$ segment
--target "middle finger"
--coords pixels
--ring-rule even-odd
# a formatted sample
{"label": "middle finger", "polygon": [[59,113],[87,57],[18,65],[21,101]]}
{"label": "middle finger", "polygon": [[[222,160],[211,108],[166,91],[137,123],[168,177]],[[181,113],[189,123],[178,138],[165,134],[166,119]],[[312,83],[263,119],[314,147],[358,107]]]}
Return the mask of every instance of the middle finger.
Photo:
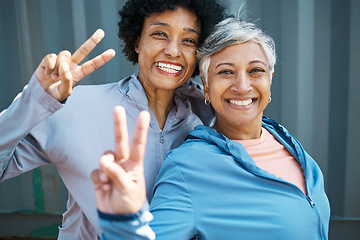
{"label": "middle finger", "polygon": [[127,126],[126,115],[125,109],[121,106],[116,106],[114,109],[114,125],[115,147],[115,161],[118,161],[124,159],[128,159],[129,157],[129,139]]}
{"label": "middle finger", "polygon": [[94,32],[94,33],[88,40],[79,47],[73,55],[72,57],[72,61],[77,64],[78,64],[90,53],[103,38],[105,35],[104,31],[101,29],[99,29]]}

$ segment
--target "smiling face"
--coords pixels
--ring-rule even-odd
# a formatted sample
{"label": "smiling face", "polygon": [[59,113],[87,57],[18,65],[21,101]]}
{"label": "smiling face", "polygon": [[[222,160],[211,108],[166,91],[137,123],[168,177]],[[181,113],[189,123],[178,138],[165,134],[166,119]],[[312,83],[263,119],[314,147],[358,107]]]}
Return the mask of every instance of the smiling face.
{"label": "smiling face", "polygon": [[211,56],[210,64],[208,72],[208,87],[204,82],[205,97],[211,100],[211,103],[216,113],[216,122],[214,127],[217,131],[222,133],[230,139],[254,139],[260,137],[263,112],[267,105],[270,97],[271,74],[268,61],[260,45],[253,42],[245,42],[247,43],[233,45],[225,48],[221,51]]}
{"label": "smiling face", "polygon": [[136,52],[139,53],[138,61],[139,65],[139,78],[146,92],[152,91],[163,90],[173,92],[175,88],[179,87],[191,77],[196,67],[196,62],[195,53],[198,43],[200,27],[195,13],[183,7],[178,7],[173,11],[167,10],[161,13],[153,13],[148,17],[145,18],[142,31],[138,43],[135,47]]}

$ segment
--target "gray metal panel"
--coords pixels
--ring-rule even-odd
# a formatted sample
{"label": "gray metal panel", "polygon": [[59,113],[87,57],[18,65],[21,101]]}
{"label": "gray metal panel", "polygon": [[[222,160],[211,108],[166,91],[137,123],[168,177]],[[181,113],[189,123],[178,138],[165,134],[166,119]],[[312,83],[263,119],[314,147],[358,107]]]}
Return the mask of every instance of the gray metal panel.
{"label": "gray metal panel", "polygon": [[348,108],[346,107],[349,103],[348,95],[349,81],[349,58],[350,48],[349,44],[350,32],[350,0],[342,1],[332,1],[332,7],[331,12],[333,21],[331,25],[331,44],[330,95],[329,105],[331,106],[329,116],[330,121],[329,138],[328,175],[337,177],[328,177],[328,182],[329,186],[328,191],[329,198],[333,200],[332,209],[333,214],[343,216],[344,214],[345,174],[346,158],[347,132],[347,122]]}
{"label": "gray metal panel", "polygon": [[[346,150],[344,156],[346,156],[345,169],[345,173],[344,215],[350,217],[360,217],[360,189],[359,191],[360,176],[359,172],[360,168],[360,149],[359,145],[360,127],[359,121],[360,113],[360,76],[359,72],[360,54],[360,13],[360,1],[356,0],[352,0],[350,4],[351,11],[350,14],[350,42],[349,46],[350,51],[349,64],[347,68],[349,72],[348,97],[347,114]],[[338,159],[337,161],[342,161],[342,159]]]}
{"label": "gray metal panel", "polygon": [[[120,42],[117,36],[118,11],[126,1],[108,0],[104,1],[96,0],[87,1],[81,0],[66,0],[62,1],[52,0],[0,0],[0,72],[1,76],[0,83],[0,111],[6,108],[27,83],[35,69],[45,55],[52,52],[57,53],[65,49],[73,52],[98,28],[104,29],[106,36],[90,55],[88,59],[94,57],[109,48],[114,48],[118,55],[111,61],[94,73],[83,80],[80,84],[96,84],[117,81],[135,71],[136,67],[129,63],[121,53]],[[61,214],[65,209],[67,196],[67,192],[54,166],[48,165],[4,182],[0,183],[0,236],[13,235],[39,237],[57,237],[57,227],[61,222]],[[6,221],[5,217],[15,221]],[[13,226],[16,219],[17,225]],[[33,218],[33,222],[28,221]]]}
{"label": "gray metal panel", "polygon": [[[317,161],[322,169],[326,180],[327,178],[329,144],[329,129],[330,95],[331,57],[330,59],[331,51],[331,39],[330,37],[331,27],[330,23],[331,19],[331,5],[328,0],[319,0],[315,2],[316,11],[314,26],[315,24],[314,47],[315,50],[314,55],[314,76],[313,80],[314,86],[314,91],[315,95],[313,104],[315,109],[312,123],[314,126],[314,130],[312,135],[314,140],[313,143],[314,145],[312,155]],[[328,184],[324,185],[328,190]]]}

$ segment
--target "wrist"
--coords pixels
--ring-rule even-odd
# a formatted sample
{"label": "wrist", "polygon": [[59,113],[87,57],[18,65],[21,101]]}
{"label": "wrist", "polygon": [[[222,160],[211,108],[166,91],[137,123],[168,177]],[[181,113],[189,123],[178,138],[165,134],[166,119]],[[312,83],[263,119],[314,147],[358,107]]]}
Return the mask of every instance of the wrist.
{"label": "wrist", "polygon": [[101,219],[103,219],[111,221],[128,221],[141,218],[141,217],[144,213],[148,211],[149,207],[149,205],[147,201],[146,201],[143,206],[137,213],[127,214],[112,214],[103,212],[98,209],[98,214]]}

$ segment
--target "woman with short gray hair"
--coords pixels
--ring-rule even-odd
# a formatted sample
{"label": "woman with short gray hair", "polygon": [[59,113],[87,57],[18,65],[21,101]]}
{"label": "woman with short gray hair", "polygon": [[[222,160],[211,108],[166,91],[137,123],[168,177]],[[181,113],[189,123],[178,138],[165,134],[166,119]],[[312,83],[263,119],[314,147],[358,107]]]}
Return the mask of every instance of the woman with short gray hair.
{"label": "woman with short gray hair", "polygon": [[[113,214],[131,214],[112,216],[112,221],[101,220],[104,239],[112,239],[125,230],[138,234],[139,239],[154,239],[154,231],[157,239],[245,239],[250,240],[289,239],[293,240],[314,239],[328,239],[330,208],[324,188],[323,174],[317,164],[294,137],[278,123],[264,116],[263,112],[271,99],[271,80],[273,76],[276,58],[273,40],[255,25],[235,18],[230,18],[219,23],[214,31],[200,48],[197,55],[200,61],[200,68],[205,94],[205,104],[212,104],[217,119],[212,127],[198,126],[189,134],[186,141],[178,148],[169,153],[159,173],[154,189],[154,196],[149,209],[154,219],[148,226],[151,215],[144,208],[136,214],[132,214],[143,206],[137,200],[136,191],[144,190],[139,183],[143,182],[142,159],[138,157],[127,159],[136,167],[128,169],[129,161],[125,166],[114,163],[104,155],[100,162],[100,171],[105,175],[96,182],[98,205],[100,212],[103,206],[110,206]],[[104,196],[116,196],[129,202],[127,206],[119,204],[115,198],[111,202],[99,201]],[[146,131],[139,127],[140,132],[139,136],[146,136]],[[146,148],[137,144],[138,149]]]}
{"label": "woman with short gray hair", "polygon": [[271,71],[273,73],[276,62],[276,58],[275,43],[273,39],[265,33],[253,23],[248,22],[235,18],[228,18],[217,24],[217,29],[211,34],[207,37],[205,41],[202,45],[197,51],[197,57],[199,64],[200,74],[200,78],[205,80],[207,83],[208,70],[210,62],[210,56],[220,51],[226,47],[231,45],[244,43],[249,41],[253,41],[261,45],[264,52],[269,62]]}

